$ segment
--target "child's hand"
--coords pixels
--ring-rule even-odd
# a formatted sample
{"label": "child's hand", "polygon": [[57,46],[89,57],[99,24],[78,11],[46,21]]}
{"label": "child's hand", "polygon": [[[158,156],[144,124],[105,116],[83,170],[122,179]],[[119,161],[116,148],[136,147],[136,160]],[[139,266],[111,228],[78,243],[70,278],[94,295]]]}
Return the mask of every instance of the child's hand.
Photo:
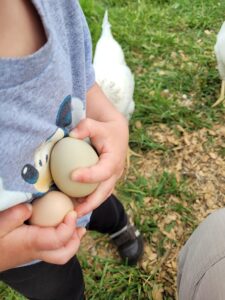
{"label": "child's hand", "polygon": [[0,212],[0,244],[4,237],[5,236],[15,229],[20,226],[31,216],[32,212],[32,206],[29,204],[20,204],[4,211]]}
{"label": "child's hand", "polygon": [[128,128],[126,120],[118,115],[118,119],[106,122],[101,122],[90,119],[86,119],[80,122],[76,128],[70,133],[71,137],[82,139],[89,137],[93,146],[95,147],[99,155],[99,161],[95,166],[79,169],[73,172],[71,176],[72,180],[87,183],[100,183],[96,190],[92,194],[85,198],[75,207],[79,217],[87,213],[98,207],[112,192],[116,182],[123,172],[124,168],[128,145]]}
{"label": "child's hand", "polygon": [[29,218],[31,214],[24,204],[12,208],[0,213],[0,251],[1,255],[0,266],[0,271],[3,271],[31,261],[37,259],[56,264],[64,264],[76,253],[79,247],[81,238],[82,238],[86,230],[82,228],[75,229],[76,214],[72,211],[65,217],[64,222],[59,225],[55,228],[41,228],[37,226],[27,225],[22,223]]}
{"label": "child's hand", "polygon": [[77,215],[75,211],[71,211],[65,216],[64,221],[55,228],[51,227],[42,228],[37,226],[28,225],[27,230],[28,241],[27,245],[28,249],[31,254],[33,259],[38,259],[42,260],[46,262],[57,264],[65,264],[71,257],[75,255],[79,248],[81,240],[87,229],[83,228],[77,228],[75,227]]}

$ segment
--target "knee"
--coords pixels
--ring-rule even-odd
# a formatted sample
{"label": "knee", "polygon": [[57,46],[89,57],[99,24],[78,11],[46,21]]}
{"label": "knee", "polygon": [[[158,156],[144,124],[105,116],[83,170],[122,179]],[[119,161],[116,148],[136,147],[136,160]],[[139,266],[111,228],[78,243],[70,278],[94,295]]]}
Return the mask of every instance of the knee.
{"label": "knee", "polygon": [[[208,252],[211,248],[215,248],[215,246],[220,246],[222,241],[224,241],[225,239],[225,208],[216,211],[210,214],[194,231],[186,243],[182,250],[180,254],[181,258],[185,257],[185,253],[190,252],[196,251],[199,252],[203,250],[207,251]],[[216,250],[222,249],[220,247]]]}
{"label": "knee", "polygon": [[190,299],[194,299],[194,292],[198,283],[207,270],[222,258],[224,257],[225,253],[225,209],[219,209],[213,213],[208,216],[197,228],[193,233],[184,246],[181,251],[179,255],[178,262],[178,288],[180,299],[185,300]]}
{"label": "knee", "polygon": [[216,300],[225,299],[225,287],[224,283],[225,273],[225,258],[221,258],[221,259],[209,268],[198,283],[195,290],[193,299],[198,300],[204,300],[211,299]]}

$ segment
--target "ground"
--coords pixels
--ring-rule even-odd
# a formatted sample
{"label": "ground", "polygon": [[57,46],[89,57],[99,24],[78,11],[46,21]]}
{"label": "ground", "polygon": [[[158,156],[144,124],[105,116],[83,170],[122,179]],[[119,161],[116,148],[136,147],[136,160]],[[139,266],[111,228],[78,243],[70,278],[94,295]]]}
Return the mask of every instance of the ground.
{"label": "ground", "polygon": [[[123,47],[127,61],[135,76],[135,112],[130,122],[130,147],[142,156],[132,158],[130,168],[116,188],[116,192],[126,207],[129,214],[143,234],[145,241],[145,253],[143,259],[137,267],[129,267],[121,265],[116,252],[109,242],[107,237],[95,233],[87,234],[83,241],[79,256],[84,271],[87,299],[109,300],[114,299],[124,300],[133,299],[168,300],[176,299],[176,287],[177,259],[179,251],[198,224],[212,211],[225,205],[225,176],[225,110],[222,104],[215,108],[210,107],[219,96],[220,82],[213,49],[218,31],[224,19],[225,4],[221,1],[183,0],[82,0],[82,5],[91,29],[94,47],[100,34],[102,17],[107,7],[114,36]],[[3,284],[0,288],[0,299],[23,299]]]}

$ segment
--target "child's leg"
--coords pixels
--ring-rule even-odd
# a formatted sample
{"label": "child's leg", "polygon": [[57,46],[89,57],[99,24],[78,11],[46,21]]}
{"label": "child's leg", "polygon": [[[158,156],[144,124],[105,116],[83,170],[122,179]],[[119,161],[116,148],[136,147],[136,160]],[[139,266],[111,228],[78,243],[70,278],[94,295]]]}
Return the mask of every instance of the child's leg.
{"label": "child's leg", "polygon": [[90,222],[88,225],[88,229],[91,230],[97,231],[103,233],[111,234],[118,231],[123,228],[127,224],[128,220],[127,215],[123,206],[119,200],[113,195],[112,195],[96,209],[93,211]]}
{"label": "child's leg", "polygon": [[28,266],[13,269],[0,273],[0,280],[1,280],[22,294],[29,299],[34,300],[79,300],[84,299],[84,284],[83,277],[80,265],[76,257],[74,257],[68,262],[64,265],[60,265],[50,264],[43,262]]}
{"label": "child's leg", "polygon": [[112,194],[109,198],[96,209],[93,211],[90,222],[87,227],[90,230],[94,230],[103,233],[107,233],[110,235],[112,242],[117,246],[120,257],[130,265],[135,265],[142,256],[143,252],[143,239],[140,233],[129,221],[127,215],[123,206],[119,200]]}

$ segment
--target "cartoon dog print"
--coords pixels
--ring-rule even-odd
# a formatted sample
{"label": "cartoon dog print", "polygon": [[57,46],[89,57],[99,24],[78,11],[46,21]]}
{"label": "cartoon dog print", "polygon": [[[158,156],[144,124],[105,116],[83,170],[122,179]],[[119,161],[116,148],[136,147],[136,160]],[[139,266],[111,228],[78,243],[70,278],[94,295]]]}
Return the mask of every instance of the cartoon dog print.
{"label": "cartoon dog print", "polygon": [[85,111],[84,102],[78,98],[68,95],[62,102],[60,106],[57,114],[56,119],[57,130],[44,142],[37,148],[34,154],[34,165],[27,164],[22,168],[21,175],[23,179],[26,183],[33,184],[37,192],[35,194],[17,191],[5,190],[3,184],[3,180],[0,176],[0,211],[4,210],[20,203],[31,201],[35,197],[41,196],[50,190],[54,185],[51,174],[50,169],[50,157],[52,149],[57,142],[66,136],[68,136],[71,129],[75,127],[85,116]]}
{"label": "cartoon dog print", "polygon": [[50,138],[43,143],[40,147],[36,149],[34,156],[34,166],[30,164],[26,164],[23,168],[21,173],[24,180],[29,183],[34,185],[35,189],[40,192],[43,193],[47,192],[53,183],[52,177],[50,171],[50,156],[52,149],[57,142],[65,136],[65,132],[60,128],[58,128],[51,138]]}
{"label": "cartoon dog print", "polygon": [[48,192],[51,187],[54,183],[51,175],[50,168],[50,158],[51,152],[55,144],[60,140],[69,134],[71,127],[75,127],[80,120],[84,117],[84,105],[82,101],[77,98],[73,98],[72,99],[70,95],[65,98],[60,106],[56,119],[56,124],[58,128],[53,135],[48,138],[36,151],[34,155],[34,165],[26,164],[22,169],[21,175],[24,180],[29,184],[33,184],[36,190],[40,193],[44,193]]}

